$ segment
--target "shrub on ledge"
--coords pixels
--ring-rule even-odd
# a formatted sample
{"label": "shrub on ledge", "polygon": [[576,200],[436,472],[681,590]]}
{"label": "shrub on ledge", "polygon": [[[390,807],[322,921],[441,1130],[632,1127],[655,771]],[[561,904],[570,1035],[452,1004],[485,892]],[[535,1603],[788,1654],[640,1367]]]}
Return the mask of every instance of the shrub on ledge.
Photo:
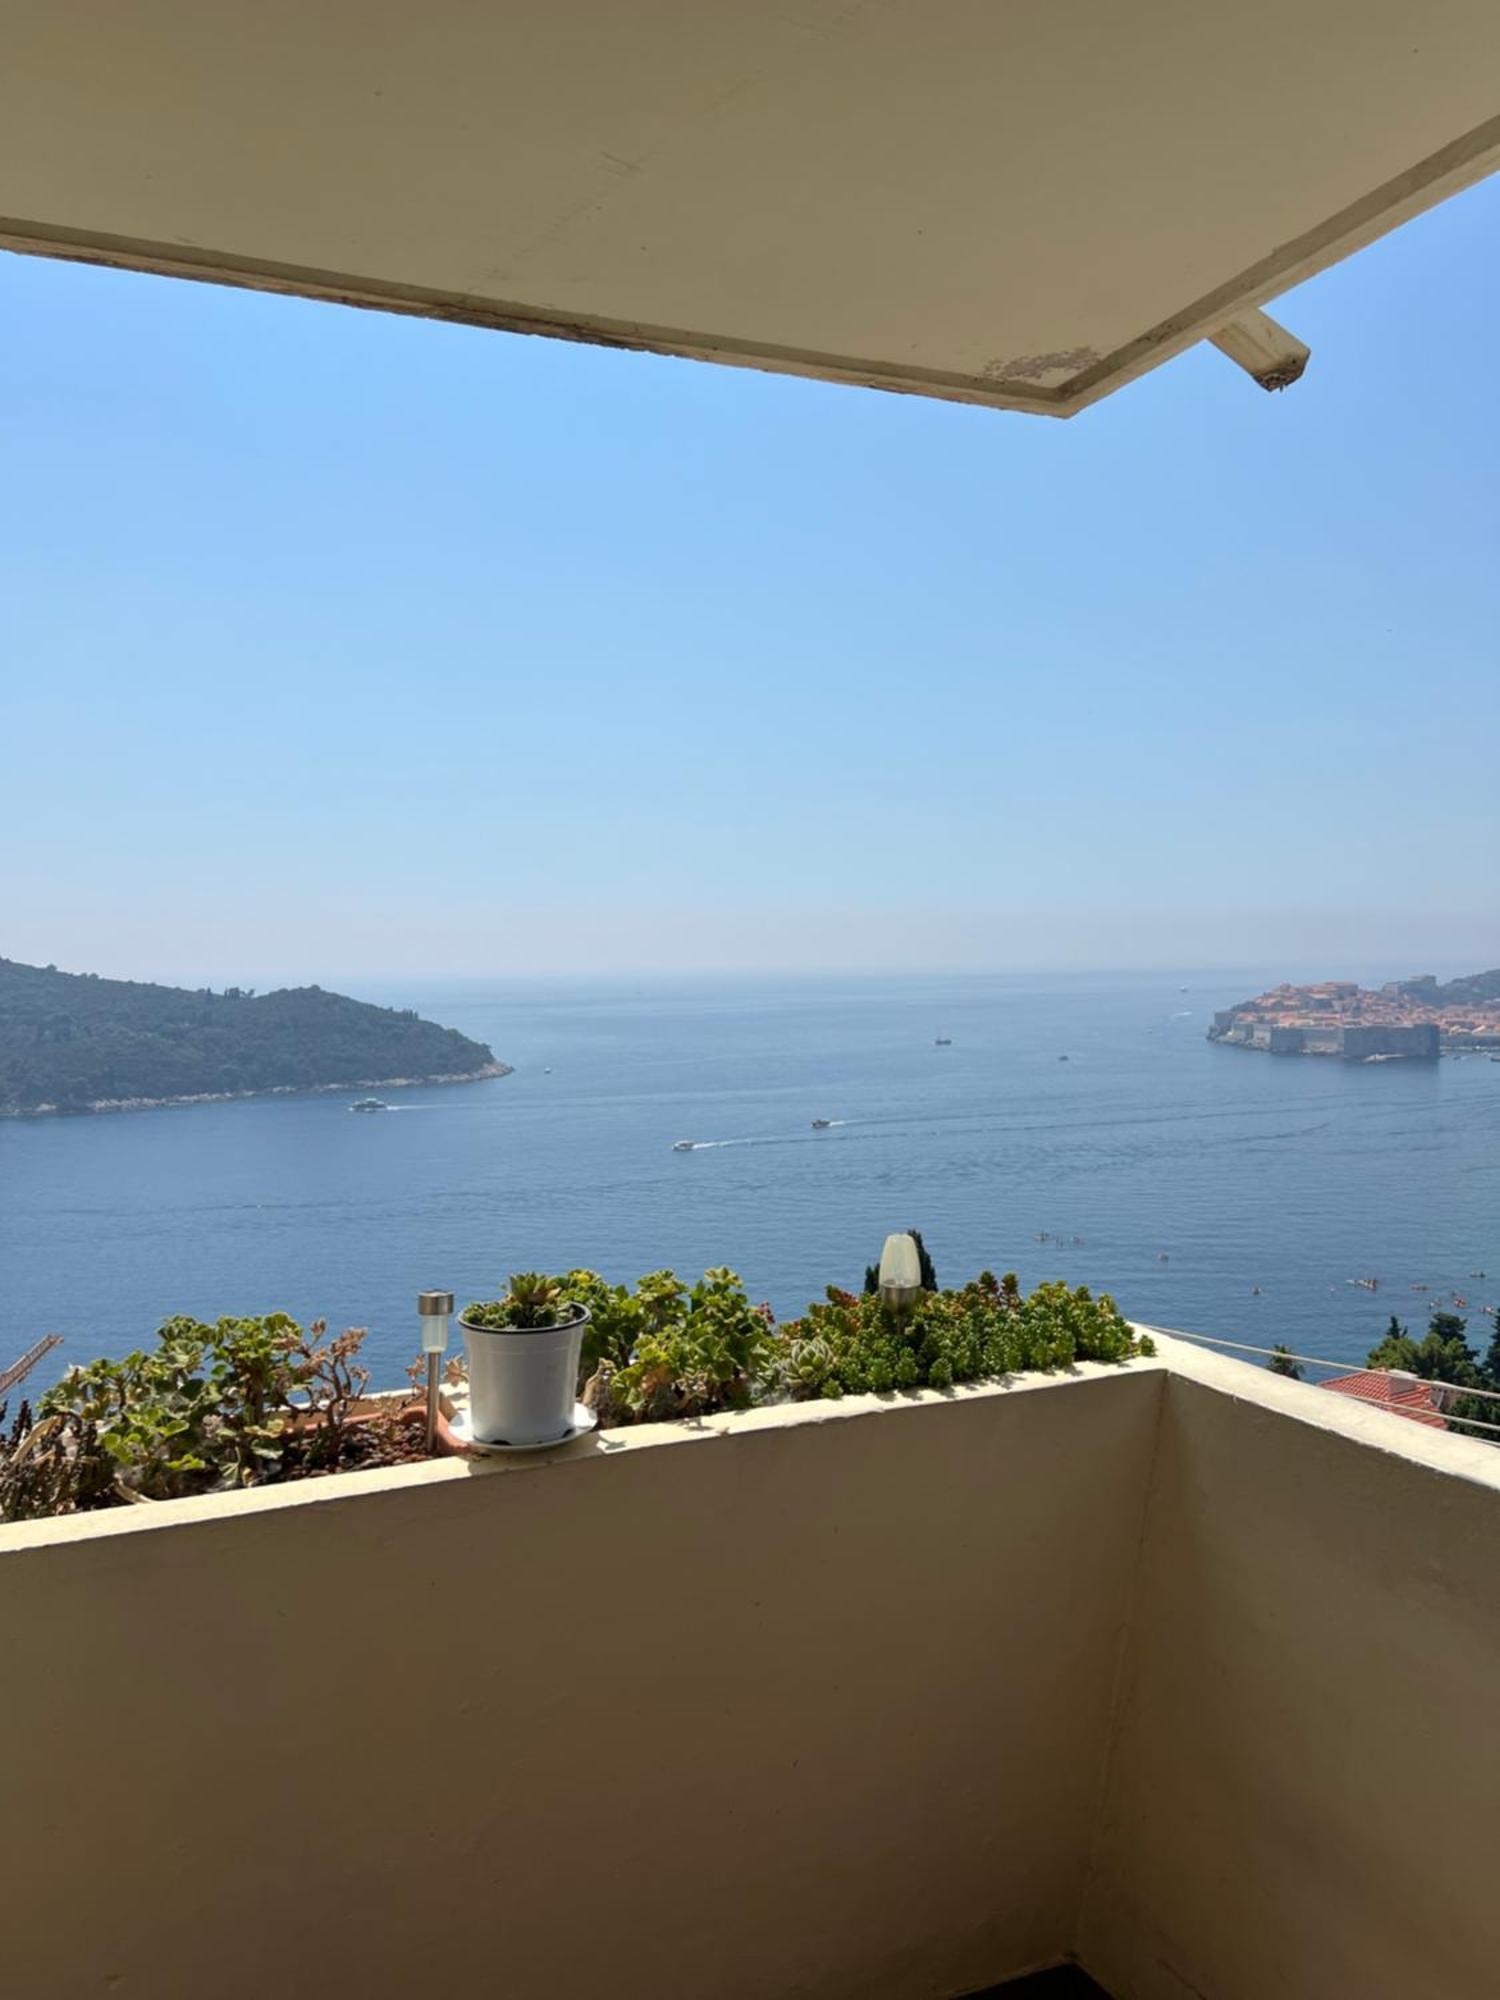
{"label": "shrub on ledge", "polygon": [[584,1395],[604,1425],[695,1417],[720,1410],[748,1407],[768,1380],[775,1339],[769,1306],[752,1306],[735,1272],[714,1266],[691,1289],[667,1269],[642,1277],[634,1291],[610,1284],[593,1271],[577,1270],[558,1281],[564,1295],[589,1307],[590,1314],[581,1363]]}
{"label": "shrub on ledge", "polygon": [[40,1401],[41,1417],[68,1417],[91,1429],[125,1489],[147,1498],[164,1499],[199,1491],[254,1484],[339,1462],[347,1419],[367,1385],[367,1373],[355,1360],[364,1333],[356,1329],[325,1342],[323,1322],[315,1322],[309,1335],[286,1314],[222,1319],[211,1325],[178,1316],[161,1326],[154,1349],[71,1369]]}
{"label": "shrub on ledge", "polygon": [[1137,1338],[1110,1297],[1052,1282],[1023,1297],[1014,1273],[999,1281],[988,1271],[960,1290],[922,1292],[908,1315],[896,1315],[873,1293],[856,1294],[830,1286],[825,1300],[777,1330],[768,1307],[752,1307],[735,1273],[718,1267],[690,1290],[668,1270],[643,1278],[634,1293],[582,1270],[557,1281],[562,1294],[588,1304],[592,1316],[582,1366],[585,1397],[606,1426],[695,1416],[750,1404],[953,1385],[1023,1371],[1065,1368],[1084,1360],[1118,1362],[1153,1351],[1148,1337]]}
{"label": "shrub on ledge", "polygon": [[[1065,1369],[1080,1361],[1120,1362],[1154,1351],[1148,1338],[1137,1338],[1110,1298],[1052,1282],[1023,1297],[1013,1274],[998,1281],[988,1272],[960,1290],[923,1290],[908,1311],[895,1313],[876,1296],[830,1287],[824,1300],[778,1329],[768,1306],[752,1304],[734,1272],[715,1266],[691,1287],[663,1270],[625,1288],[586,1270],[524,1280],[523,1307],[533,1323],[549,1324],[576,1304],[589,1308],[579,1381],[602,1426],[691,1418],[759,1403],[951,1386],[1021,1371]],[[401,1462],[426,1455],[421,1406],[367,1403],[358,1329],[328,1339],[323,1321],[304,1329],[283,1314],[205,1324],[181,1317],[165,1323],[153,1348],[75,1368],[8,1426],[0,1406],[0,1520],[25,1519]]]}
{"label": "shrub on ledge", "polygon": [[859,1295],[830,1287],[825,1301],[782,1329],[777,1360],[777,1384],[793,1400],[928,1387],[936,1388],[1023,1371],[1065,1368],[1084,1360],[1117,1362],[1154,1351],[1148,1337],[1136,1337],[1108,1294],[1095,1299],[1087,1288],[1047,1282],[1023,1299],[1013,1272],[998,1280],[987,1271],[960,1290],[923,1292],[907,1315],[896,1315],[871,1293]]}
{"label": "shrub on ledge", "polygon": [[0,1405],[0,1520],[17,1520],[92,1509],[131,1500],[161,1500],[399,1461],[424,1455],[424,1439],[397,1405],[360,1417],[368,1373],[357,1360],[365,1332],[357,1328],[329,1338],[321,1320],[306,1330],[284,1313],[222,1320],[210,1325],[179,1316],[160,1327],[154,1347],[72,1368],[40,1398],[35,1416],[24,1403],[8,1429]]}

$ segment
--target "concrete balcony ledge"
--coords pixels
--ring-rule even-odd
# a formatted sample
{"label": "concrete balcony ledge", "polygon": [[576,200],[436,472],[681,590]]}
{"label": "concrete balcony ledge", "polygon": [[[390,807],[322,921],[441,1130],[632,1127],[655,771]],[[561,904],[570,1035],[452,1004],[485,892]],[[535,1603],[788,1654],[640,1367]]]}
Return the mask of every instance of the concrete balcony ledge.
{"label": "concrete balcony ledge", "polygon": [[643,1452],[881,1417],[898,1417],[928,1407],[955,1407],[1159,1369],[1157,1360],[1140,1360],[1122,1364],[1082,1362],[1066,1373],[1025,1373],[996,1382],[961,1384],[947,1391],[921,1390],[786,1403],[712,1414],[690,1421],[632,1425],[589,1433],[550,1451],[440,1459],[301,1480],[240,1491],[197,1495],[137,1508],[119,1508],[0,1526],[0,1557],[8,1551],[227,1520],[247,1514],[276,1513],[322,1503],[343,1503],[376,1495],[543,1474],[561,1467],[603,1463]]}
{"label": "concrete balcony ledge", "polygon": [[[398,1994],[441,1982],[530,1995],[919,1996],[973,1993],[1072,1958],[1121,1999],[1466,1999],[1487,1989],[1500,1944],[1490,1880],[1499,1831],[1500,1454],[1161,1337],[1157,1359],[934,1394],[798,1405],[600,1435],[541,1457],[411,1466],[0,1530],[9,1756],[8,1970],[18,1993]],[[275,1911],[264,1954],[246,1939],[246,1911]]]}
{"label": "concrete balcony ledge", "polygon": [[1158,1350],[1155,1361],[1135,1362],[1132,1367],[1156,1367],[1179,1379],[1219,1393],[1272,1420],[1283,1417],[1451,1477],[1470,1480],[1500,1492],[1500,1451],[1473,1435],[1431,1430],[1352,1399],[1326,1394],[1317,1382],[1298,1382],[1206,1350],[1189,1340],[1147,1323],[1132,1323],[1138,1333],[1150,1335]]}

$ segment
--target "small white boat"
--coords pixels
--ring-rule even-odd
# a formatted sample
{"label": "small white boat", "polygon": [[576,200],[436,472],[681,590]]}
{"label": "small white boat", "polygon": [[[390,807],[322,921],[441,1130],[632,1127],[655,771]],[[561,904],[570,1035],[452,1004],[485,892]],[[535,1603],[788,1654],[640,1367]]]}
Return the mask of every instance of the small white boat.
{"label": "small white boat", "polygon": [[833,1121],[827,1118],[814,1118],[811,1122],[811,1126],[813,1130],[825,1130],[830,1128]]}
{"label": "small white boat", "polygon": [[374,1097],[366,1097],[354,1101],[349,1107],[352,1112],[367,1113],[381,1111],[389,1108],[385,1102]]}
{"label": "small white boat", "polygon": [[685,1139],[674,1142],[673,1151],[684,1152],[696,1150],[697,1142]]}

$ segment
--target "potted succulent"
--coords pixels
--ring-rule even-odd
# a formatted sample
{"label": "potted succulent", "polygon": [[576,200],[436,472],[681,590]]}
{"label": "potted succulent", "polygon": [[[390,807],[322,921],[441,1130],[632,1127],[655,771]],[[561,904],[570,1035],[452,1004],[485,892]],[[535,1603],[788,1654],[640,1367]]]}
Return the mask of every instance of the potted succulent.
{"label": "potted succulent", "polygon": [[468,1357],[471,1443],[526,1448],[561,1442],[594,1425],[594,1416],[576,1401],[581,1344],[590,1313],[580,1301],[564,1297],[559,1281],[540,1274],[513,1275],[505,1298],[469,1304],[459,1318]]}

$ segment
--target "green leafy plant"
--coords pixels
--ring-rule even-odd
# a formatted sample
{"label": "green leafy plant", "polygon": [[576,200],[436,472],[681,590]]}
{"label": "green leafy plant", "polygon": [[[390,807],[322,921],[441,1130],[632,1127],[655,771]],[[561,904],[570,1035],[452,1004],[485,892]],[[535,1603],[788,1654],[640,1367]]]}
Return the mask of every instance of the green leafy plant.
{"label": "green leafy plant", "polygon": [[618,1370],[629,1365],[643,1339],[667,1336],[688,1309],[688,1292],[672,1271],[662,1270],[642,1277],[635,1288],[611,1284],[594,1271],[581,1269],[569,1272],[560,1282],[569,1295],[587,1307],[590,1317],[581,1352],[581,1375],[586,1380],[602,1361]]}
{"label": "green leafy plant", "polygon": [[204,1414],[208,1436],[196,1446],[208,1467],[229,1474],[233,1484],[248,1485],[277,1474],[282,1468],[289,1440],[288,1411],[297,1392],[308,1388],[312,1370],[302,1362],[307,1351],[299,1327],[285,1314],[220,1321],[208,1332],[206,1351],[209,1398]]}
{"label": "green leafy plant", "polygon": [[752,1306],[735,1272],[715,1266],[690,1288],[667,1269],[643,1276],[634,1290],[611,1284],[586,1269],[569,1273],[562,1286],[590,1308],[581,1367],[585,1396],[605,1424],[693,1417],[750,1404],[764,1383],[774,1344],[772,1319],[768,1306]]}
{"label": "green leafy plant", "polygon": [[1082,1360],[1119,1361],[1154,1351],[1148,1337],[1137,1337],[1107,1294],[1095,1299],[1087,1288],[1045,1283],[1023,1299],[1014,1273],[998,1280],[987,1272],[960,1290],[924,1292],[908,1312],[894,1313],[876,1296],[830,1288],[825,1299],[782,1329],[773,1371],[776,1389],[795,1400],[926,1387],[938,1388],[1027,1369],[1062,1369]]}
{"label": "green leafy plant", "polygon": [[463,1319],[475,1326],[495,1330],[540,1330],[566,1324],[579,1316],[580,1302],[566,1295],[563,1282],[542,1274],[526,1273],[512,1276],[506,1297],[472,1303],[464,1309]]}
{"label": "green leafy plant", "polygon": [[[603,1425],[690,1418],[760,1402],[951,1385],[1026,1369],[1063,1369],[1081,1361],[1119,1361],[1154,1351],[1148,1338],[1135,1336],[1110,1298],[1055,1282],[1023,1297],[1014,1274],[982,1276],[958,1290],[924,1289],[908,1310],[892,1311],[877,1296],[834,1289],[781,1330],[766,1305],[753,1306],[733,1271],[715,1266],[689,1287],[668,1269],[650,1273],[630,1289],[583,1268],[559,1277],[517,1273],[505,1298],[469,1306],[466,1319],[505,1330],[567,1325],[586,1309],[580,1380]],[[72,1369],[40,1401],[35,1419],[24,1405],[7,1432],[0,1409],[0,1519],[25,1519],[137,1498],[161,1499],[371,1465],[405,1463],[426,1454],[421,1402],[397,1397],[376,1410],[363,1406],[367,1384],[359,1328],[331,1337],[321,1319],[305,1330],[284,1313],[203,1323],[181,1316],[163,1324],[153,1347]],[[425,1383],[425,1358],[408,1371],[417,1390]]]}
{"label": "green leafy plant", "polygon": [[118,1361],[102,1359],[72,1369],[39,1402],[42,1416],[67,1415],[91,1426],[122,1484],[149,1497],[168,1498],[210,1485],[213,1455],[209,1425],[218,1398],[211,1376],[214,1329],[183,1317],[164,1323],[153,1351],[137,1350]]}
{"label": "green leafy plant", "polygon": [[614,1392],[632,1414],[642,1420],[698,1416],[720,1409],[745,1407],[752,1401],[771,1349],[770,1309],[751,1306],[736,1274],[725,1267],[713,1267],[687,1292],[668,1271],[642,1281],[642,1291],[651,1290],[654,1325],[639,1339],[629,1360],[619,1367],[614,1378]]}
{"label": "green leafy plant", "polygon": [[180,1316],[162,1325],[154,1348],[72,1369],[39,1402],[42,1419],[64,1418],[93,1440],[125,1492],[159,1500],[223,1487],[261,1483],[334,1462],[354,1404],[365,1388],[366,1372],[354,1362],[365,1333],[356,1328],[327,1343],[324,1322],[314,1322],[309,1335],[285,1313],[220,1320],[211,1325]]}

